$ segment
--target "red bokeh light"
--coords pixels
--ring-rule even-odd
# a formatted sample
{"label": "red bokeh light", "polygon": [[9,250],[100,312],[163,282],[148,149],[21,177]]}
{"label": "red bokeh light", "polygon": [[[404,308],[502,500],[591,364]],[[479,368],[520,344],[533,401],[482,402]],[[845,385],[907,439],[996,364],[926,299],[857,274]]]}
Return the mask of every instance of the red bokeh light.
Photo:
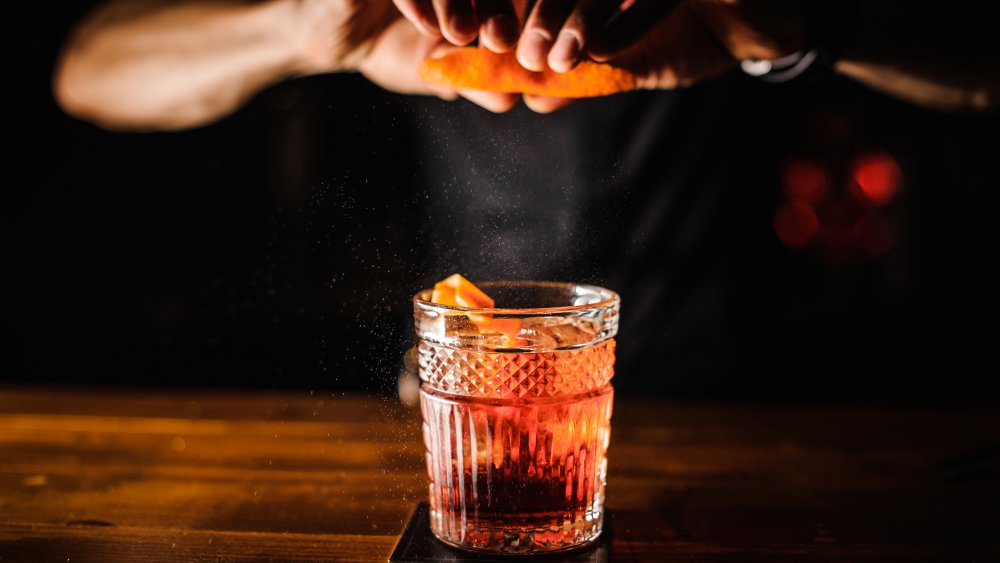
{"label": "red bokeh light", "polygon": [[841,270],[885,255],[896,242],[898,231],[891,210],[885,207],[898,195],[903,186],[903,174],[895,159],[882,149],[871,149],[856,154],[849,168],[828,170],[821,159],[799,157],[786,161],[781,170],[781,185],[785,199],[773,216],[773,227],[778,238],[785,246],[810,257],[831,270]]}
{"label": "red bokeh light", "polygon": [[776,211],[773,222],[775,231],[779,239],[787,246],[791,248],[802,248],[808,245],[814,238],[819,228],[819,221],[814,211],[806,204],[796,201],[792,201],[784,204]]}
{"label": "red bokeh light", "polygon": [[876,205],[884,205],[893,199],[900,189],[902,181],[902,173],[896,161],[889,155],[883,152],[866,154],[855,161],[853,169],[853,178],[865,199]]}
{"label": "red bokeh light", "polygon": [[817,201],[827,193],[829,186],[829,180],[826,172],[819,164],[808,160],[792,160],[785,165],[782,176],[783,189],[789,199],[813,203]]}

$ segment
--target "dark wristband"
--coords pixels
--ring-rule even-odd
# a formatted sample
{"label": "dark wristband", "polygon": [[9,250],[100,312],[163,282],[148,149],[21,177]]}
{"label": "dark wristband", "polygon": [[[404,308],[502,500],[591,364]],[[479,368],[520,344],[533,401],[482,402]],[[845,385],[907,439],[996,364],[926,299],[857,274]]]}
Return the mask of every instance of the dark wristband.
{"label": "dark wristband", "polygon": [[802,74],[817,62],[819,52],[815,49],[799,51],[773,60],[751,59],[740,60],[740,68],[746,73],[765,81],[775,83],[787,82]]}

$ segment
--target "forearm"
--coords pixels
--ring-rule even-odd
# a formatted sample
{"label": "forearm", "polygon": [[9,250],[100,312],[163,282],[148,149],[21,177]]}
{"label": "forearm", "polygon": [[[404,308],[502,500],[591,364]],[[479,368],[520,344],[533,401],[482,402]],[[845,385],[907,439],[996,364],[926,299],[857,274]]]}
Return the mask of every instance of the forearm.
{"label": "forearm", "polygon": [[112,129],[177,129],[206,123],[231,112],[264,87],[285,78],[308,71],[302,38],[297,36],[295,11],[298,5],[292,0],[279,0],[250,4],[236,1],[146,2],[124,0],[106,5],[82,22],[68,43],[57,67],[54,83],[56,99],[67,112]]}
{"label": "forearm", "polygon": [[922,107],[949,112],[982,111],[996,111],[1000,100],[1000,84],[988,81],[987,77],[977,80],[959,76],[948,76],[943,73],[932,73],[922,66],[909,67],[896,61],[844,60],[836,65],[837,71],[881,92]]}
{"label": "forearm", "polygon": [[1000,44],[996,37],[989,3],[955,0],[944,10],[940,4],[897,1],[861,2],[856,26],[846,44],[842,59],[836,65],[837,71],[885,93],[921,106],[948,111],[996,111],[1000,101]]}

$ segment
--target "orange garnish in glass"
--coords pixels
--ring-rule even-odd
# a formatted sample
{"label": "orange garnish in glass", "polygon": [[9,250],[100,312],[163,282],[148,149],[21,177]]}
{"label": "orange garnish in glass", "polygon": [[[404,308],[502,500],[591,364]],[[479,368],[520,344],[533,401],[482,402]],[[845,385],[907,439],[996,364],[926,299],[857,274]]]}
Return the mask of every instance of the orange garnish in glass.
{"label": "orange garnish in glass", "polygon": [[549,69],[539,72],[528,71],[518,62],[514,50],[501,55],[480,47],[467,47],[453,50],[439,58],[425,60],[418,69],[420,77],[428,82],[457,89],[472,89],[498,92],[527,94],[565,98],[582,98],[608,95],[638,88],[638,82],[635,75],[623,69],[606,64],[583,60],[573,69],[565,73],[558,73]]}
{"label": "orange garnish in glass", "polygon": [[[495,301],[471,282],[459,274],[455,274],[435,284],[432,291],[431,302],[438,304],[478,309],[491,309],[495,307]],[[489,313],[468,313],[468,318],[477,328],[480,333],[489,334],[505,334],[510,346],[523,345],[524,341],[516,336],[521,330],[521,319],[509,318],[495,318]]]}
{"label": "orange garnish in glass", "polygon": [[442,304],[472,308],[494,308],[494,301],[490,297],[464,277],[459,274],[455,274],[435,284],[432,296],[432,302]]}

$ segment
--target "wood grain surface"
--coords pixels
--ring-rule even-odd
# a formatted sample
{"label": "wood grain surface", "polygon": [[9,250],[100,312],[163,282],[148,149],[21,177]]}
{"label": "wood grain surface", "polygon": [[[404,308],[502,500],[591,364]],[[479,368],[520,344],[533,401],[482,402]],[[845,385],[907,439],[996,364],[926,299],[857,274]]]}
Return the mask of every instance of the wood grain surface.
{"label": "wood grain surface", "polygon": [[[53,389],[0,387],[0,561],[386,561],[413,508],[426,494],[423,448],[419,434],[419,412],[392,399],[317,392],[283,393],[191,390]],[[615,549],[625,561],[1000,561],[1000,416],[991,408],[866,405],[710,404],[617,400],[613,420],[607,505],[614,511]]]}

